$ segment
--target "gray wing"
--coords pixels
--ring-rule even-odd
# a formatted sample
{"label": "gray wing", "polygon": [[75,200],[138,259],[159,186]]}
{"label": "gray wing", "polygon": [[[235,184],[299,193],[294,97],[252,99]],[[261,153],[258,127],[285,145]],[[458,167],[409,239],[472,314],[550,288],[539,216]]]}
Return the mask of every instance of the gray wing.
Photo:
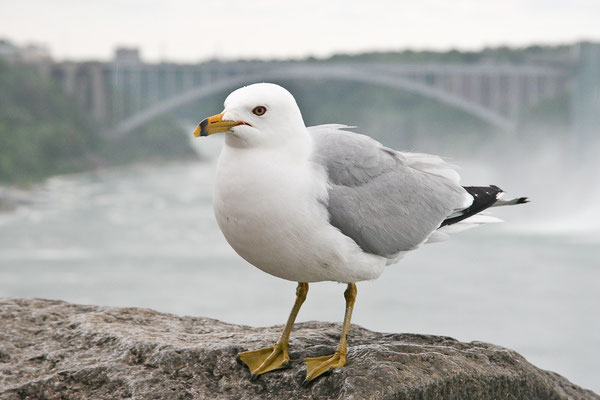
{"label": "gray wing", "polygon": [[472,199],[458,183],[458,174],[438,157],[421,154],[401,153],[385,147],[367,136],[342,130],[343,125],[323,125],[308,128],[315,144],[313,160],[326,170],[329,181],[327,208],[330,216],[330,223],[356,242],[366,252],[390,258],[402,251],[412,250],[424,241],[440,226],[441,222],[456,211],[469,206]]}

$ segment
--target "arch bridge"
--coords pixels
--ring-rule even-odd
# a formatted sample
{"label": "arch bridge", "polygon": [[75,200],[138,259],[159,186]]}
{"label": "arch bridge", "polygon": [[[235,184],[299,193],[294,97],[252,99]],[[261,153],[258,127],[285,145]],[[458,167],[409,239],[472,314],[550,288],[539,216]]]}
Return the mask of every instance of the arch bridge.
{"label": "arch bridge", "polygon": [[[272,66],[258,65],[247,65],[216,71],[204,71],[199,80],[190,70],[172,71],[172,94],[166,98],[148,102],[147,106],[135,112],[118,122],[112,130],[112,135],[121,136],[141,126],[160,115],[167,113],[185,104],[254,82],[292,80],[318,80],[359,82],[404,91],[431,99],[474,116],[506,132],[514,131],[520,110],[552,97],[563,90],[566,83],[566,76],[561,70],[545,67],[519,66],[499,66],[477,65],[473,66],[417,65],[413,66],[365,63],[291,63]],[[125,76],[116,79],[125,92],[136,86],[133,80],[134,75],[128,71]],[[138,75],[137,91],[140,103],[144,95],[140,89],[142,77]]]}
{"label": "arch bridge", "polygon": [[81,63],[69,62],[54,64],[45,71],[100,122],[107,127],[106,133],[115,136],[124,135],[158,116],[169,112],[187,103],[247,84],[261,81],[316,80],[357,82],[400,90],[431,99],[474,116],[506,132],[514,131],[522,110],[567,90],[572,79],[570,69],[539,65],[467,64],[418,64],[414,65],[365,62],[213,62],[199,64],[143,63],[139,59],[101,63],[97,62]]}

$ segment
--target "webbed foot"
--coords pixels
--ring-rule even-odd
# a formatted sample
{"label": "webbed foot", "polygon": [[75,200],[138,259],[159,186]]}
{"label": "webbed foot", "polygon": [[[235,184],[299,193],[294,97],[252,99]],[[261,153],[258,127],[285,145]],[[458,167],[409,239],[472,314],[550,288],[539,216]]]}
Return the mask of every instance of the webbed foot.
{"label": "webbed foot", "polygon": [[305,359],[304,362],[307,367],[307,373],[305,383],[307,383],[313,380],[323,374],[333,369],[344,366],[346,362],[346,354],[338,351],[337,351],[332,355],[328,355],[319,357],[309,358]]}
{"label": "webbed foot", "polygon": [[251,379],[255,379],[259,375],[267,372],[286,367],[288,364],[290,359],[287,351],[287,347],[278,342],[274,346],[257,350],[239,353],[238,358],[248,366],[252,375],[251,374]]}

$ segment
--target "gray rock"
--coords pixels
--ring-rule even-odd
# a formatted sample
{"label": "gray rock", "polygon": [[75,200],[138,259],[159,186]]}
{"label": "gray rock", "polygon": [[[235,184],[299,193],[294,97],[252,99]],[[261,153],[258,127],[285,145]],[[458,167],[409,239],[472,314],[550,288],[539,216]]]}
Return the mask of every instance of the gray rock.
{"label": "gray rock", "polygon": [[265,374],[251,383],[247,368],[235,360],[238,352],[272,345],[283,327],[257,328],[228,324],[212,319],[175,316],[146,309],[87,306],[40,299],[0,299],[0,399],[356,399],[600,399],[598,395],[577,386],[557,374],[538,369],[514,351],[482,342],[462,343],[451,338],[427,335],[375,333],[352,325],[347,366],[322,377],[305,387],[301,385],[305,374],[303,357],[324,355],[333,352],[339,338],[340,325],[330,323],[312,322],[298,324],[292,334],[290,368]]}

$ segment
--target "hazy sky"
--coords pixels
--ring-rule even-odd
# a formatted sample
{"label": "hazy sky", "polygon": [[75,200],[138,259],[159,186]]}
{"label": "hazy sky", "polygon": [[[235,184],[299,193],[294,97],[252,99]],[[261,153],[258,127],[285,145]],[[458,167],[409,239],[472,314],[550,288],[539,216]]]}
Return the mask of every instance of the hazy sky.
{"label": "hazy sky", "polygon": [[600,0],[463,0],[363,1],[347,0],[339,1],[309,0],[288,2],[281,0],[235,0],[227,1],[205,0],[104,0],[0,0],[0,36],[21,44],[33,41],[47,44],[57,59],[108,59],[117,45],[140,46],[144,59],[155,60],[166,58],[184,61],[202,60],[212,57],[228,58],[247,57],[271,58],[296,57],[308,55],[323,56],[337,52],[357,52],[367,50],[390,50],[408,48],[445,49],[449,48],[474,49],[490,45],[522,45],[534,43],[558,43],[586,39],[600,40]]}

